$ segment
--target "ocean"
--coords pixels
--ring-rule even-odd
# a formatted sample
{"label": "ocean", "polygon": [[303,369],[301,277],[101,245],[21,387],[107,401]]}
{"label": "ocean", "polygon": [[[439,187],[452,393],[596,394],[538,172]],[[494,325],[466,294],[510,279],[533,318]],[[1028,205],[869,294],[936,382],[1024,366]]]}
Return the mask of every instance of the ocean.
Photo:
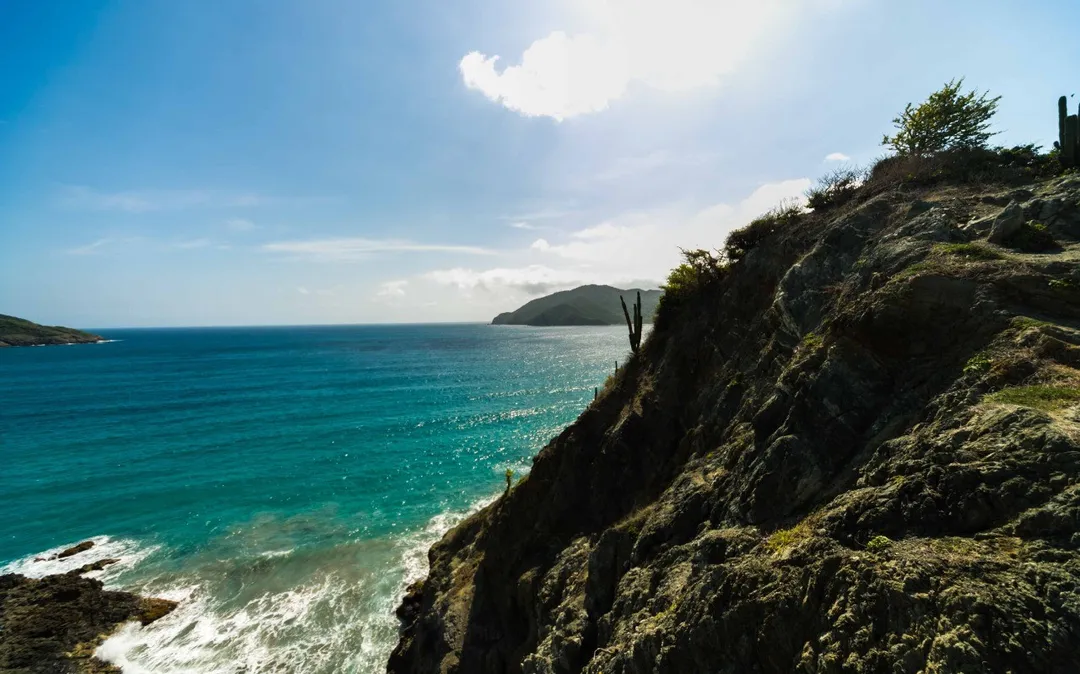
{"label": "ocean", "polygon": [[[426,549],[463,516],[492,500],[505,488],[505,470],[527,473],[533,455],[579,415],[628,349],[625,327],[537,328],[467,324],[443,325],[101,330],[108,344],[0,349],[0,492],[4,506],[0,534],[0,572],[43,576],[107,557],[121,560],[96,574],[107,586],[181,601],[176,612],[147,627],[127,625],[103,644],[98,655],[131,673],[381,673],[397,635],[396,607],[405,585],[426,573]],[[96,547],[66,560],[38,561],[87,538]]]}

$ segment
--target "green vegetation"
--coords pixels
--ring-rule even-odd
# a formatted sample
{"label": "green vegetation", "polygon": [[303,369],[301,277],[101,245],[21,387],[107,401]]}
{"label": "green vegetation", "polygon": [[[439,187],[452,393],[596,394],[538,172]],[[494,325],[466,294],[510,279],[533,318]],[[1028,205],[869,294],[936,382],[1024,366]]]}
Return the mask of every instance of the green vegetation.
{"label": "green vegetation", "polygon": [[1076,286],[1070,279],[1051,279],[1049,282],[1049,287],[1056,290],[1067,290],[1074,289]]}
{"label": "green vegetation", "polygon": [[1036,253],[1059,249],[1059,245],[1045,225],[1037,222],[1025,222],[1018,231],[1005,242],[1009,246],[1025,252]]}
{"label": "green vegetation", "polygon": [[1033,385],[1019,387],[1007,388],[987,396],[987,400],[994,402],[1028,407],[1045,411],[1053,411],[1069,406],[1074,403],[1080,402],[1080,388],[1069,386]]}
{"label": "green vegetation", "polygon": [[624,299],[620,295],[620,301],[622,309],[627,325],[631,350],[634,354],[638,353],[641,341],[642,330],[641,294],[638,290],[636,301],[634,305],[634,313],[632,321]]}
{"label": "green vegetation", "polygon": [[818,179],[817,184],[806,192],[807,204],[815,212],[842,205],[851,200],[857,192],[858,188],[865,180],[869,171],[865,169],[843,167],[833,171]]}
{"label": "green vegetation", "polygon": [[805,212],[802,206],[797,200],[789,200],[783,202],[763,215],[751,221],[747,226],[733,231],[728,237],[723,250],[724,258],[732,263],[742,260],[748,252],[756,247],[764,240],[783,227],[798,221]]}
{"label": "green vegetation", "polygon": [[983,243],[979,242],[974,242],[970,243],[951,243],[939,244],[934,247],[934,252],[943,254],[956,256],[976,260],[982,260],[987,261],[1005,259],[1005,255]]}
{"label": "green vegetation", "polygon": [[508,467],[505,472],[506,486],[506,490],[508,493],[511,488],[514,475],[514,471]]}
{"label": "green vegetation", "polygon": [[1011,321],[1012,326],[1022,330],[1029,328],[1046,326],[1051,325],[1051,323],[1025,316],[1015,316]]}
{"label": "green vegetation", "polygon": [[656,310],[658,325],[663,323],[666,317],[678,306],[698,293],[704,288],[724,277],[729,267],[722,253],[715,254],[707,250],[682,250],[683,262],[672,270],[662,288],[663,292]]}
{"label": "green vegetation", "polygon": [[801,351],[815,351],[823,345],[823,337],[815,332],[809,332],[802,339],[798,348]]}
{"label": "green vegetation", "polygon": [[495,317],[491,324],[500,325],[561,326],[574,325],[620,325],[623,321],[623,314],[620,308],[621,295],[628,292],[640,292],[642,323],[651,323],[661,294],[661,290],[624,290],[604,285],[587,285],[570,290],[559,292],[530,301],[515,311],[501,314]]}
{"label": "green vegetation", "polygon": [[1059,135],[1055,147],[1058,152],[1059,160],[1062,166],[1071,168],[1080,165],[1080,115],[1068,115],[1068,100],[1066,96],[1061,96],[1058,101]]}
{"label": "green vegetation", "polygon": [[0,315],[0,347],[13,346],[55,345],[77,343],[91,343],[103,340],[100,336],[67,327],[40,325],[27,320],[5,315]]}
{"label": "green vegetation", "polygon": [[813,536],[814,527],[820,518],[820,513],[809,516],[791,528],[777,530],[768,537],[765,543],[766,547],[773,553],[779,553]]}
{"label": "green vegetation", "polygon": [[866,551],[877,554],[881,553],[889,549],[893,545],[893,541],[884,535],[878,535],[871,539],[866,546]]}
{"label": "green vegetation", "polygon": [[892,121],[897,128],[896,135],[883,137],[883,142],[901,156],[925,156],[940,152],[962,149],[985,148],[992,134],[989,130],[990,119],[995,114],[1000,97],[989,98],[988,93],[980,94],[974,90],[965,94],[961,93],[962,79],[947,82],[943,88],[931,94],[927,100],[916,107],[909,103],[901,114]]}
{"label": "green vegetation", "polygon": [[964,374],[982,374],[990,370],[993,365],[993,361],[991,357],[984,353],[978,353],[968,360],[963,369]]}

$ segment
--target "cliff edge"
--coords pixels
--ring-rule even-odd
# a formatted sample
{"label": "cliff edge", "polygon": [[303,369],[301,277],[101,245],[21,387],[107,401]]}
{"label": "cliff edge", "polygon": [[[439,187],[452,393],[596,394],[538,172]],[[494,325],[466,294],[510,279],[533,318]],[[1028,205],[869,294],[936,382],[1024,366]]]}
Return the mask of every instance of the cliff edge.
{"label": "cliff edge", "polygon": [[388,667],[391,674],[787,672],[1080,672],[1080,178],[1075,175],[1022,183],[934,182],[879,189],[874,177],[843,204],[757,225],[738,255],[714,264],[696,286],[663,300],[652,335],[596,402],[536,456],[531,473],[501,498],[451,531],[430,550],[430,576],[411,588],[398,612],[404,627]]}

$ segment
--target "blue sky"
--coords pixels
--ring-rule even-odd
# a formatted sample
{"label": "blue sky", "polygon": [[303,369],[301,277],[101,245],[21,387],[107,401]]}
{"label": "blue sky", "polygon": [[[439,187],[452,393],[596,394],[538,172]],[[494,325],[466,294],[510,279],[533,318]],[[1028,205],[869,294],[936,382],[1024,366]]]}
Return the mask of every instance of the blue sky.
{"label": "blue sky", "polygon": [[865,164],[881,154],[880,138],[905,102],[920,100],[953,76],[1003,96],[996,121],[1001,143],[1051,143],[1056,135],[1056,97],[1078,91],[1080,5],[1073,2],[807,0],[556,0],[528,2],[401,0],[379,3],[337,0],[152,0],[55,2],[0,0],[0,313],[83,327],[451,321],[485,320],[544,292],[589,282],[655,284],[678,259],[678,247],[717,247],[730,231],[836,165],[829,154]]}

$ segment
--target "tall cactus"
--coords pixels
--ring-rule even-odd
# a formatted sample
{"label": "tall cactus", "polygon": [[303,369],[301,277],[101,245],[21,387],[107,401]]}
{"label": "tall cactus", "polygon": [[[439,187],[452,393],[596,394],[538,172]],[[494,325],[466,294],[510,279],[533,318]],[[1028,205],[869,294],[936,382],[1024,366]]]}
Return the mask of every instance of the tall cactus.
{"label": "tall cactus", "polygon": [[1067,97],[1061,96],[1058,102],[1059,130],[1059,139],[1057,145],[1062,165],[1069,167],[1080,165],[1080,115],[1068,115],[1068,106]]}
{"label": "tall cactus", "polygon": [[633,353],[638,353],[641,341],[643,317],[641,307],[641,298],[640,291],[638,291],[636,301],[633,306],[634,312],[632,320],[624,299],[620,295],[620,300],[628,328],[630,345]]}

